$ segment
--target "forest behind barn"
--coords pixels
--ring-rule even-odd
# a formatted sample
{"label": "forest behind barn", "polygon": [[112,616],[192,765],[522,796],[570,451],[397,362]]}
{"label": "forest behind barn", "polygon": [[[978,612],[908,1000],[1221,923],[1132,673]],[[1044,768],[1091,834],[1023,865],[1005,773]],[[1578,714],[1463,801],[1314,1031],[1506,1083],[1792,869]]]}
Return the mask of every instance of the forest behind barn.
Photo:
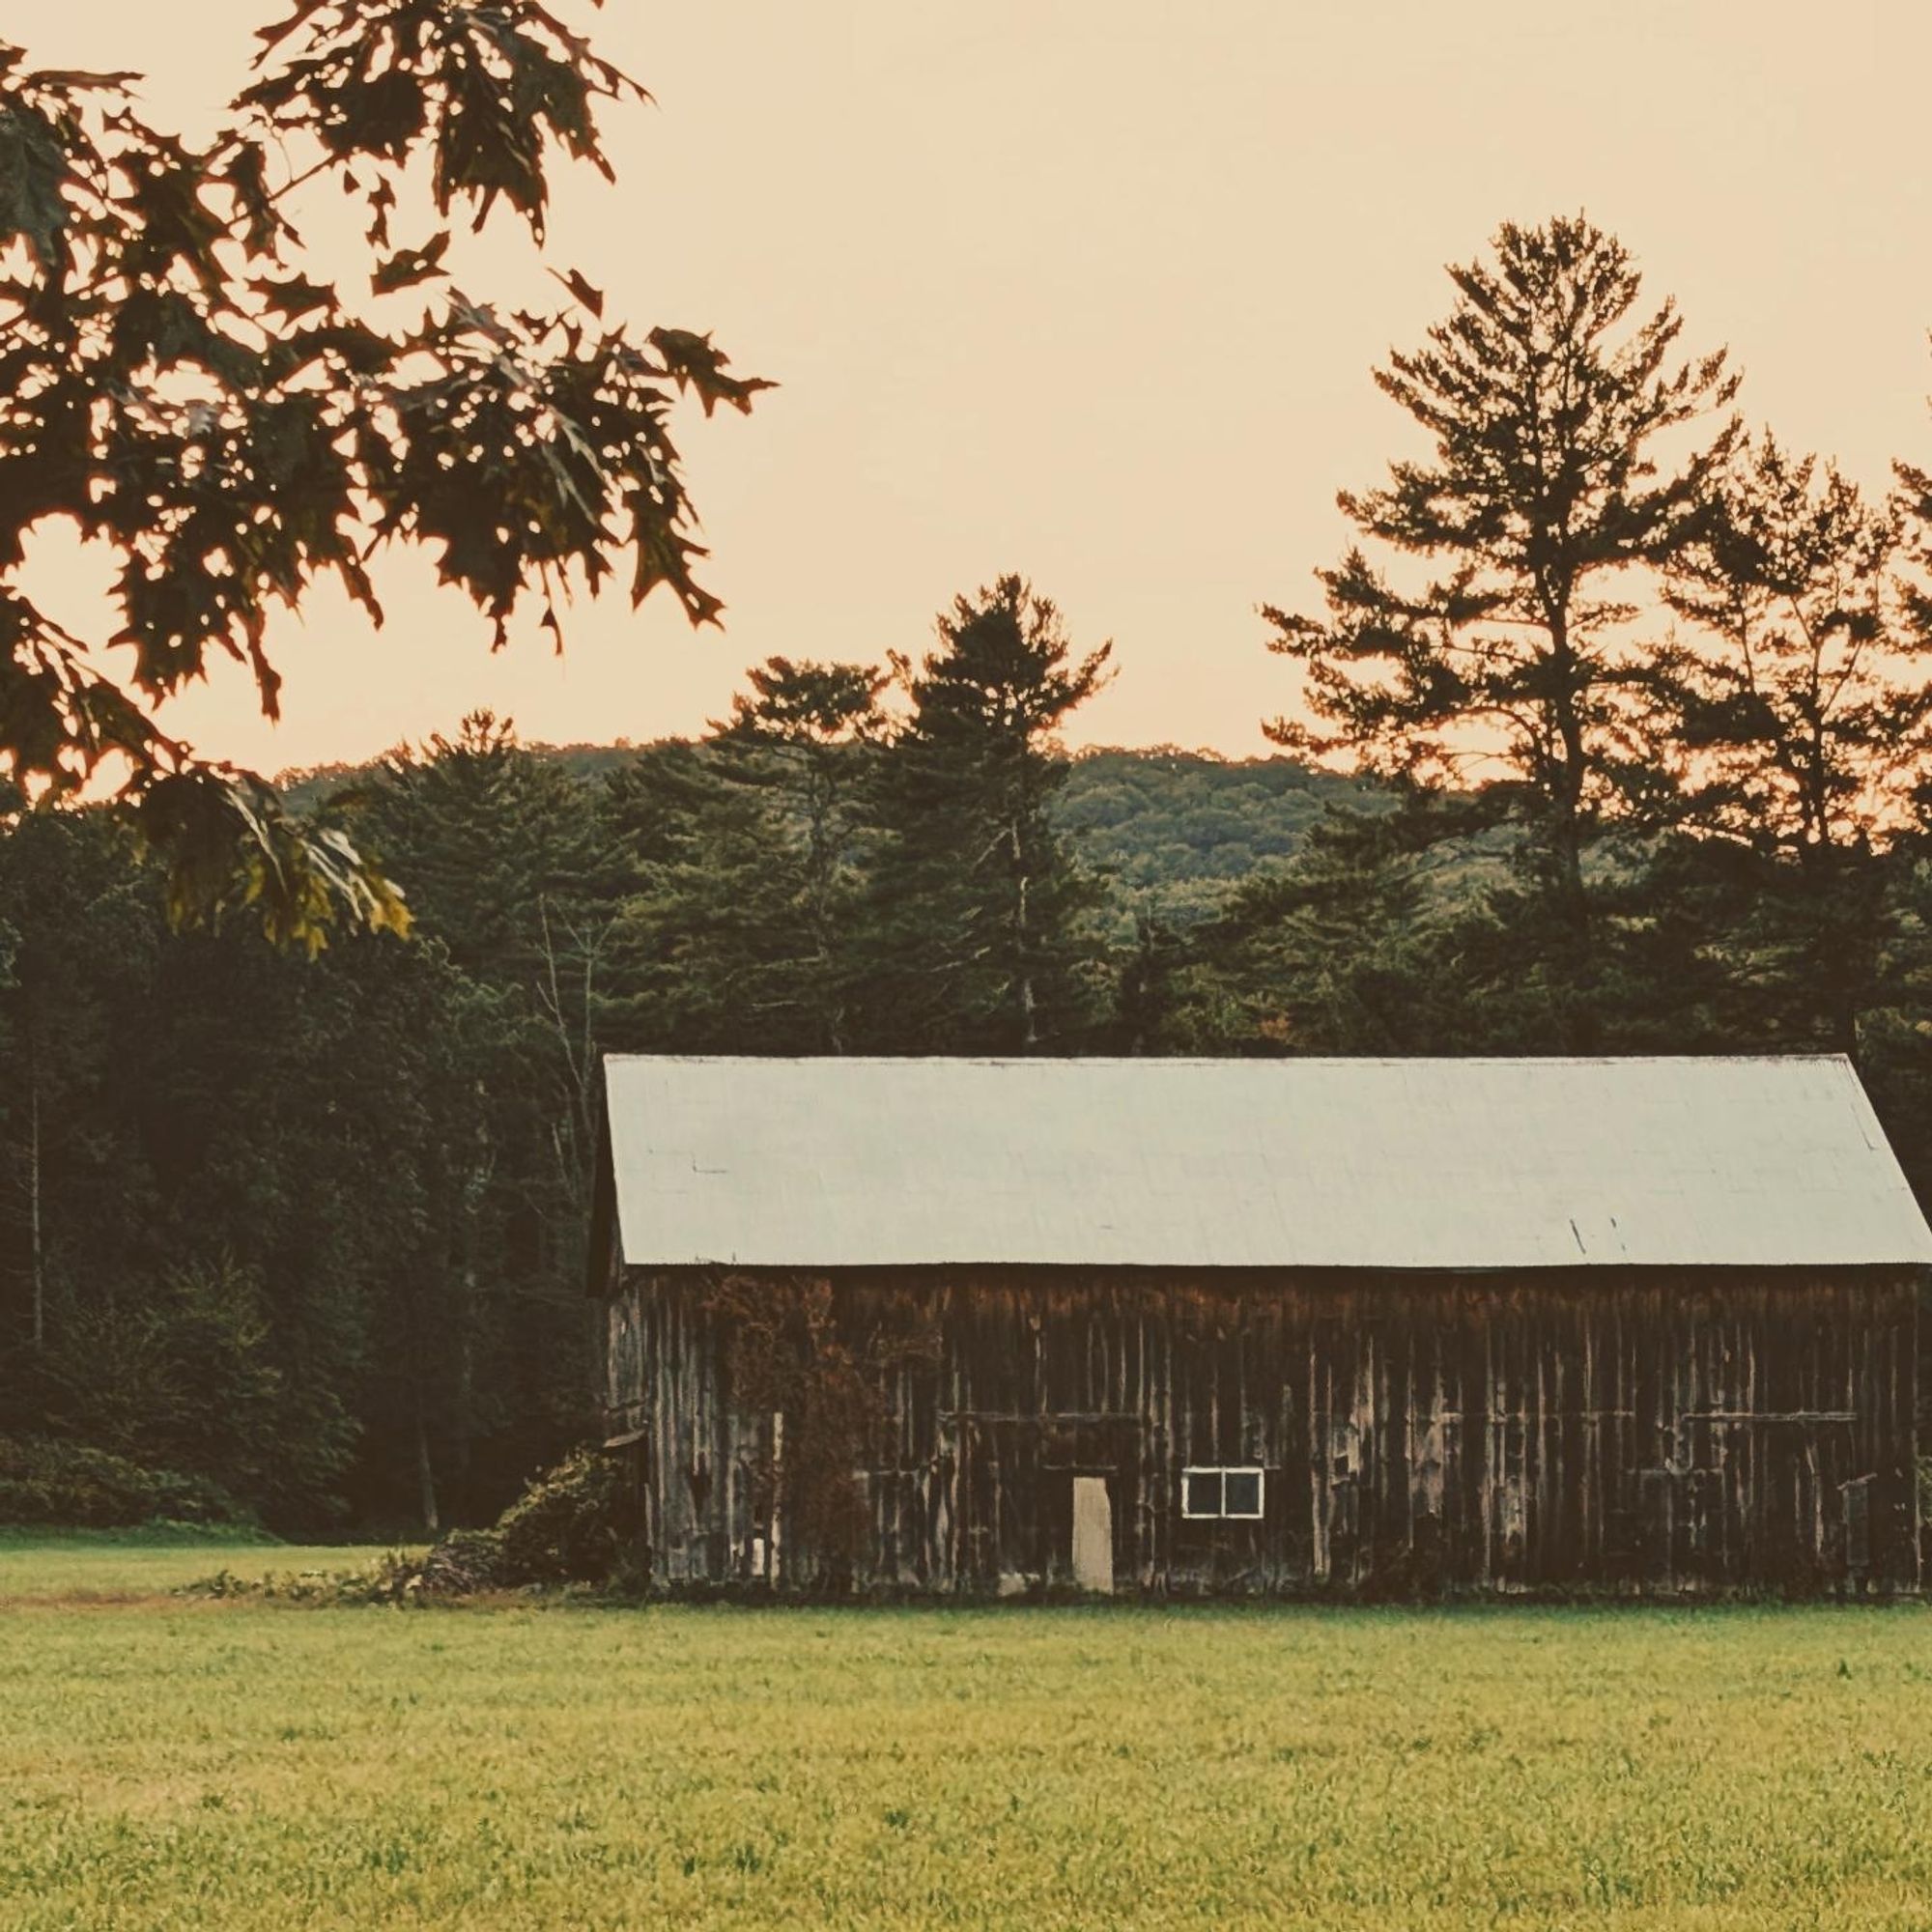
{"label": "forest behind barn", "polygon": [[[595,1051],[740,1051],[753,1019],[765,1051],[816,1050],[792,891],[754,828],[773,800],[716,747],[552,753],[481,724],[354,780],[417,912],[414,938],[344,937],[312,960],[273,952],[248,930],[171,934],[154,870],[97,814],[27,819],[0,844],[14,955],[5,995],[7,1317],[10,1342],[0,1493],[18,1513],[190,1514],[207,1485],[287,1528],[413,1528],[433,1493],[442,1522],[491,1517],[532,1470],[597,1428],[595,1337],[582,1291],[589,1154],[586,1078]],[[1071,924],[1083,1007],[1051,1044],[1058,1051],[1555,1051],[1535,999],[1510,977],[1509,865],[1479,838],[1413,863],[1371,847],[1394,805],[1290,761],[1110,752],[1074,758],[1051,810],[1064,851],[1096,889]],[[1649,1051],[1827,1050],[1838,1042],[1790,953],[1764,955],[1752,926],[1779,915],[1776,874],[1694,899],[1672,875],[1687,856],[1664,852],[1624,903],[1720,908],[1725,922],[1677,933],[1675,957],[1701,944],[1727,1005],[1686,1013],[1669,956],[1640,972],[1652,930],[1625,912],[1633,968],[1620,981],[1607,1037]],[[1923,1078],[1932,996],[1921,974],[1924,864],[1910,847],[1868,861],[1897,991],[1874,986],[1860,1018],[1860,1064],[1924,1199],[1932,1113]],[[80,1444],[185,1478],[182,1495],[77,1478],[51,1443]],[[983,1048],[984,1025],[961,1003],[930,1048]],[[863,960],[845,988],[855,1052],[871,1045]],[[865,832],[842,890],[864,908]],[[866,912],[839,930],[858,953]]]}
{"label": "forest behind barn", "polygon": [[[426,1507],[425,1467],[442,1522],[494,1516],[528,1474],[598,1426],[594,1331],[582,1294],[592,1057],[603,1049],[718,1050],[754,1025],[769,1051],[813,1050],[812,1009],[789,987],[811,964],[795,956],[794,882],[757,830],[773,801],[716,747],[534,748],[482,719],[379,768],[304,778],[288,788],[304,809],[342,797],[408,888],[413,936],[343,936],[312,959],[276,953],[246,926],[191,935],[168,930],[157,869],[99,812],[25,817],[0,842],[8,954],[0,1113],[7,1377],[0,1389],[0,1516],[134,1518],[241,1505],[286,1528],[415,1528]],[[1066,1046],[1111,1039],[1110,984],[1137,955],[1136,921],[1166,937],[1200,923],[1257,867],[1285,864],[1329,803],[1361,791],[1286,758],[1231,762],[1207,753],[1101,752],[1075,758],[1050,808],[1056,829],[1099,889],[1079,919],[1079,955],[1094,996]],[[712,855],[722,847],[766,876],[762,901]],[[84,1445],[140,1469],[78,1463],[55,1444]],[[865,862],[863,832],[838,871],[849,894]],[[838,754],[857,768],[887,754],[858,748]]]}

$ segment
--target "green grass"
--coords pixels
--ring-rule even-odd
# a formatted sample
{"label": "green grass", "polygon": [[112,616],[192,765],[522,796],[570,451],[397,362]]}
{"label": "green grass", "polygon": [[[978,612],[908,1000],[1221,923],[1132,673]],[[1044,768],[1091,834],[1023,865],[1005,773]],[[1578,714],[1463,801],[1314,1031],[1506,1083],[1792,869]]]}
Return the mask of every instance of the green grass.
{"label": "green grass", "polygon": [[[363,1564],[381,1552],[361,1547],[294,1548],[243,1532],[227,1535],[185,1527],[161,1529],[63,1532],[57,1535],[0,1530],[0,1610],[24,1601],[57,1599],[75,1604],[150,1598],[225,1568],[240,1576],[253,1577],[297,1568],[340,1569]],[[5,1669],[6,1652],[0,1649],[0,1669]]]}
{"label": "green grass", "polygon": [[[314,1609],[162,1600],[79,1605],[46,1577],[128,1587],[236,1562],[234,1548],[80,1552],[65,1543],[41,1557],[19,1544],[0,1549],[0,1925],[9,1928],[363,1927],[1162,1926],[1698,1928],[1932,1926],[1932,1621],[1922,1609],[1147,1610]],[[273,1567],[307,1567],[311,1553],[272,1550]]]}

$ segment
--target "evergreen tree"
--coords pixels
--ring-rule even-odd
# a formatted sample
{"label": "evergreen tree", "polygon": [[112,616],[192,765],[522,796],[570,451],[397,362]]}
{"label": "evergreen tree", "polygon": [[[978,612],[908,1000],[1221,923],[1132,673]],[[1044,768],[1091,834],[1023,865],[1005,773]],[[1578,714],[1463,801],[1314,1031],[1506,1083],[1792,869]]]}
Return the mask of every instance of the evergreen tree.
{"label": "evergreen tree", "polygon": [[751,687],[701,745],[661,748],[611,782],[603,804],[611,844],[635,856],[614,945],[616,997],[611,1037],[632,1046],[758,1053],[836,1054],[849,1048],[857,907],[870,838],[861,810],[866,771],[881,727],[877,700],[885,679],[869,667],[800,664],[778,657],[747,673]]}
{"label": "evergreen tree", "polygon": [[1831,464],[1784,451],[1768,433],[1732,461],[1704,531],[1672,558],[1666,595],[1690,636],[1656,659],[1650,683],[1681,799],[1681,821],[1699,835],[1749,854],[1760,875],[1745,915],[1722,938],[1742,993],[1757,1008],[1759,1037],[1782,1045],[1858,1050],[1859,1015],[1877,979],[1889,900],[1879,853],[1912,820],[1932,748],[1932,633],[1915,625],[1899,508],[1871,502]]}
{"label": "evergreen tree", "polygon": [[457,736],[393,754],[353,808],[358,832],[407,895],[416,922],[413,948],[431,955],[411,997],[430,1003],[433,1037],[398,1043],[421,1088],[420,1214],[408,1246],[417,1264],[391,1314],[384,1412],[398,1419],[386,1437],[389,1455],[413,1468],[412,1499],[426,1519],[444,1495],[461,1511],[513,1484],[532,1461],[567,1445],[583,1424],[592,1337],[580,1290],[614,910],[592,798],[561,767],[520,745],[510,724],[481,712],[466,719]]}
{"label": "evergreen tree", "polygon": [[1720,482],[1705,529],[1671,558],[1665,596],[1690,627],[1690,641],[1657,655],[1652,681],[1682,788],[1685,819],[1698,829],[1818,869],[1907,824],[1932,742],[1932,626],[1915,623],[1899,510],[1871,502],[1831,463],[1787,452],[1768,434],[1738,454]]}
{"label": "evergreen tree", "polygon": [[778,929],[798,934],[781,970],[791,988],[775,1002],[794,1012],[801,1052],[843,1052],[851,1042],[852,945],[864,870],[871,842],[863,816],[863,791],[883,727],[879,700],[889,679],[870,666],[794,664],[780,656],[747,673],[753,691],[735,697],[729,721],[714,726],[716,758],[727,781],[763,791],[778,838],[771,868],[782,883],[771,915]]}
{"label": "evergreen tree", "polygon": [[1448,1052],[1465,1046],[1468,1019],[1458,1004],[1468,990],[1452,965],[1448,910],[1432,889],[1431,871],[1446,849],[1441,830],[1422,812],[1370,815],[1343,810],[1318,821],[1290,864],[1261,871],[1239,887],[1220,913],[1188,935],[1165,978],[1159,1023],[1151,1030],[1155,1049],[1164,1052],[1367,1054]]}
{"label": "evergreen tree", "polygon": [[877,763],[871,809],[883,841],[868,898],[872,958],[865,1023],[869,1040],[895,1051],[1029,1052],[1075,1047],[1097,1014],[1104,977],[1097,939],[1083,923],[1099,896],[1054,829],[1047,809],[1069,770],[1054,733],[1107,680],[1111,644],[1076,657],[1056,607],[1017,576],[1006,576],[938,618],[938,646],[917,665],[896,654],[891,661],[911,713]]}
{"label": "evergreen tree", "polygon": [[1634,574],[1674,557],[1701,529],[1709,492],[1735,438],[1726,423],[1669,459],[1669,434],[1728,404],[1736,390],[1722,353],[1676,360],[1681,323],[1670,301],[1636,320],[1641,279],[1622,243],[1579,217],[1498,230],[1489,258],[1451,271],[1459,299],[1420,351],[1393,355],[1376,382],[1430,437],[1433,460],[1395,462],[1385,487],[1338,499],[1362,535],[1389,552],[1428,560],[1435,574],[1405,586],[1358,546],[1321,577],[1327,610],[1318,618],[1265,607],[1274,649],[1304,667],[1302,697],[1315,723],[1276,722],[1269,732],[1282,745],[1426,786],[1466,785],[1487,773],[1486,801],[1521,830],[1521,860],[1547,911],[1558,975],[1574,991],[1573,1038],[1588,1042],[1594,947],[1583,855],[1596,832],[1649,782],[1650,749],[1628,687],[1645,653],[1631,636]]}
{"label": "evergreen tree", "polygon": [[439,943],[460,974],[500,999],[504,1021],[545,1101],[554,1178],[572,1204],[582,1201],[594,1116],[598,1013],[611,920],[593,816],[582,791],[559,766],[520,745],[512,722],[479,711],[465,718],[454,740],[436,734],[421,753],[404,748],[385,760],[380,779],[355,805],[355,823],[404,894],[422,935]]}

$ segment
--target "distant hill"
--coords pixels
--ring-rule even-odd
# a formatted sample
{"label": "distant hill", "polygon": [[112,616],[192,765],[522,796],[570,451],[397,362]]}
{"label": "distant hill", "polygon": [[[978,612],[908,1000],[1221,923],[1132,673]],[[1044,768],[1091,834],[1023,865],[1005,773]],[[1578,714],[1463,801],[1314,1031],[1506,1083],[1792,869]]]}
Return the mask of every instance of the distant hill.
{"label": "distant hill", "polygon": [[[287,770],[276,775],[273,783],[288,804],[298,809],[307,808],[339,791],[354,788],[375,776],[383,761],[374,759],[359,763],[334,763]],[[633,760],[651,748],[621,740],[610,745],[575,744],[560,746],[533,742],[524,747],[534,755],[562,765],[586,784]]]}
{"label": "distant hill", "polygon": [[1109,876],[1118,889],[1176,923],[1190,923],[1212,912],[1235,885],[1257,870],[1284,863],[1296,851],[1308,829],[1330,808],[1374,809],[1386,795],[1370,784],[1318,770],[1288,757],[1227,759],[1206,752],[1159,748],[1148,750],[1096,749],[1076,755],[1069,779],[1054,804],[1057,823],[1078,838],[1085,861]]}
{"label": "distant hill", "polygon": [[[1076,838],[1085,862],[1107,877],[1121,900],[1123,919],[1129,904],[1141,904],[1173,923],[1189,923],[1211,913],[1239,880],[1291,858],[1310,826],[1329,808],[1373,809],[1383,794],[1371,784],[1325,773],[1285,756],[1230,759],[1208,752],[1164,747],[1145,750],[1097,749],[1076,753],[1067,782],[1055,799],[1054,817],[1063,830]],[[529,747],[588,783],[650,749],[621,744]],[[293,804],[304,806],[366,779],[375,767],[340,765],[282,775],[281,788]]]}

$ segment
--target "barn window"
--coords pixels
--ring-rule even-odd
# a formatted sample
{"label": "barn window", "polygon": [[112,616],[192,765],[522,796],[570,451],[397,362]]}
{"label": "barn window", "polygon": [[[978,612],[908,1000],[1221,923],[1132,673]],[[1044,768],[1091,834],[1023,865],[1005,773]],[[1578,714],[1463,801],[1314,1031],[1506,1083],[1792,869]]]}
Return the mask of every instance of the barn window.
{"label": "barn window", "polygon": [[1263,1515],[1264,1472],[1259,1466],[1235,1467],[1188,1467],[1182,1471],[1182,1516],[1191,1519],[1260,1519]]}

